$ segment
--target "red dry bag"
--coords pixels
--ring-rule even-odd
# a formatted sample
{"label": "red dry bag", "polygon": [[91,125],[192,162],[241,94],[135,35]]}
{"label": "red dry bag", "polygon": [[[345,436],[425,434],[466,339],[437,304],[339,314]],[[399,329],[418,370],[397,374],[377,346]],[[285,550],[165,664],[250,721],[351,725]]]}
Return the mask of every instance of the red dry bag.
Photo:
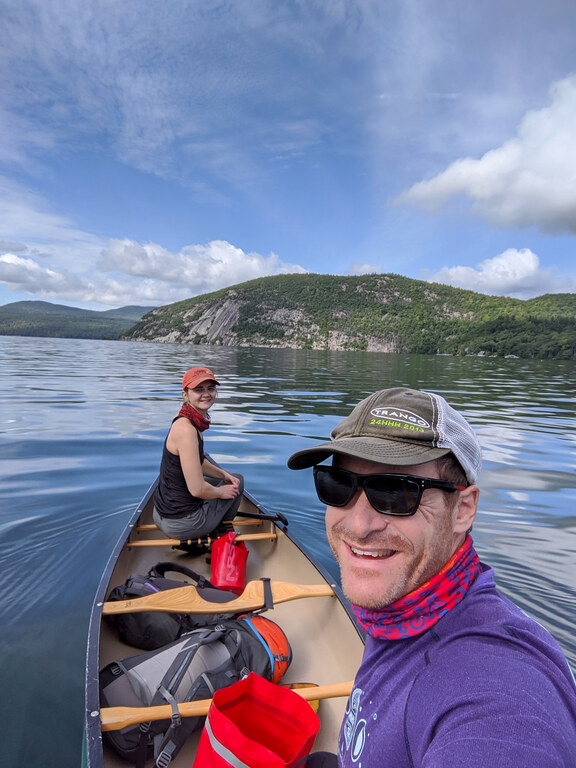
{"label": "red dry bag", "polygon": [[193,768],[295,768],[310,752],[320,725],[318,716],[307,702],[291,689],[272,684],[252,671],[245,679],[215,692],[201,737]]}
{"label": "red dry bag", "polygon": [[246,585],[246,563],[248,555],[248,551],[244,542],[236,542],[237,533],[230,532],[215,540],[211,549],[211,583],[218,588],[230,590],[238,595],[242,593]]}

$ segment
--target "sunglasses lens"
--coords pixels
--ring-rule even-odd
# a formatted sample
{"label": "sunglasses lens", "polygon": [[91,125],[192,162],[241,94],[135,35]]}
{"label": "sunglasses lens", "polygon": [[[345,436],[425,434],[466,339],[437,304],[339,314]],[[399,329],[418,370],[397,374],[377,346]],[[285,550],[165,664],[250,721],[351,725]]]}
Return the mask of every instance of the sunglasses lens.
{"label": "sunglasses lens", "polygon": [[356,489],[356,485],[355,476],[331,467],[317,467],[314,473],[315,486],[318,497],[321,502],[328,505],[337,507],[346,506],[352,498]]}
{"label": "sunglasses lens", "polygon": [[419,504],[421,492],[419,485],[405,478],[398,478],[382,476],[374,476],[366,480],[365,487],[366,494],[371,505],[380,513],[399,516],[409,516],[415,513]]}
{"label": "sunglasses lens", "polygon": [[398,516],[409,516],[414,514],[418,508],[422,493],[422,489],[419,483],[405,476],[401,477],[390,475],[360,475],[334,467],[318,466],[314,470],[314,478],[316,490],[319,500],[326,505],[336,507],[343,507],[350,503],[359,487],[363,487],[369,502],[376,511],[383,514]]}

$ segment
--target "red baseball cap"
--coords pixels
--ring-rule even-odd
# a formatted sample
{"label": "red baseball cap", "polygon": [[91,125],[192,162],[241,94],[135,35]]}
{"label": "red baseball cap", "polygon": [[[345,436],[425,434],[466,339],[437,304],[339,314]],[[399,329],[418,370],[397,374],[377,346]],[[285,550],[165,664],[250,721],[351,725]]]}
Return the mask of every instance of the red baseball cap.
{"label": "red baseball cap", "polygon": [[204,381],[213,381],[217,384],[221,383],[215,378],[214,374],[208,367],[193,367],[185,372],[182,385],[184,389],[195,387]]}

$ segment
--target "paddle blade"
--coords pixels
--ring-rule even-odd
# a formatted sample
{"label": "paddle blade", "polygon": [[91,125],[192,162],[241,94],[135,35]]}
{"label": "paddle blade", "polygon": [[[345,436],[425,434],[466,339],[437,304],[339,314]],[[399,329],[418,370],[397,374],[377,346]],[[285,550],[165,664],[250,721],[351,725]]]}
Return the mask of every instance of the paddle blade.
{"label": "paddle blade", "polygon": [[[126,601],[113,601],[103,603],[102,611],[104,615],[144,612],[191,613],[197,614],[228,613],[236,613],[261,609],[266,605],[263,580],[248,582],[241,595],[227,602],[211,603],[202,598],[195,587],[191,585],[177,588]],[[335,596],[329,584],[311,585],[299,585],[286,582],[273,581],[269,583],[274,604],[307,597]]]}

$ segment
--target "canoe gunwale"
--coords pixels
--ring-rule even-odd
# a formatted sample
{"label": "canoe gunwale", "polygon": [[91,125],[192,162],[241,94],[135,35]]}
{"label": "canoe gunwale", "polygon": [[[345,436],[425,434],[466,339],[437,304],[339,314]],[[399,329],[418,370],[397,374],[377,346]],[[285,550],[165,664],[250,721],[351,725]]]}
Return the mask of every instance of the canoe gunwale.
{"label": "canoe gunwale", "polygon": [[99,681],[98,672],[100,668],[99,657],[100,628],[102,619],[102,606],[108,591],[112,574],[121,553],[132,531],[142,514],[157,486],[158,478],[150,486],[120,535],[108,559],[94,597],[90,617],[87,645],[86,662],[85,701],[86,705],[85,720],[85,750],[87,765],[91,768],[104,768],[103,757],[102,738],[99,714]]}

